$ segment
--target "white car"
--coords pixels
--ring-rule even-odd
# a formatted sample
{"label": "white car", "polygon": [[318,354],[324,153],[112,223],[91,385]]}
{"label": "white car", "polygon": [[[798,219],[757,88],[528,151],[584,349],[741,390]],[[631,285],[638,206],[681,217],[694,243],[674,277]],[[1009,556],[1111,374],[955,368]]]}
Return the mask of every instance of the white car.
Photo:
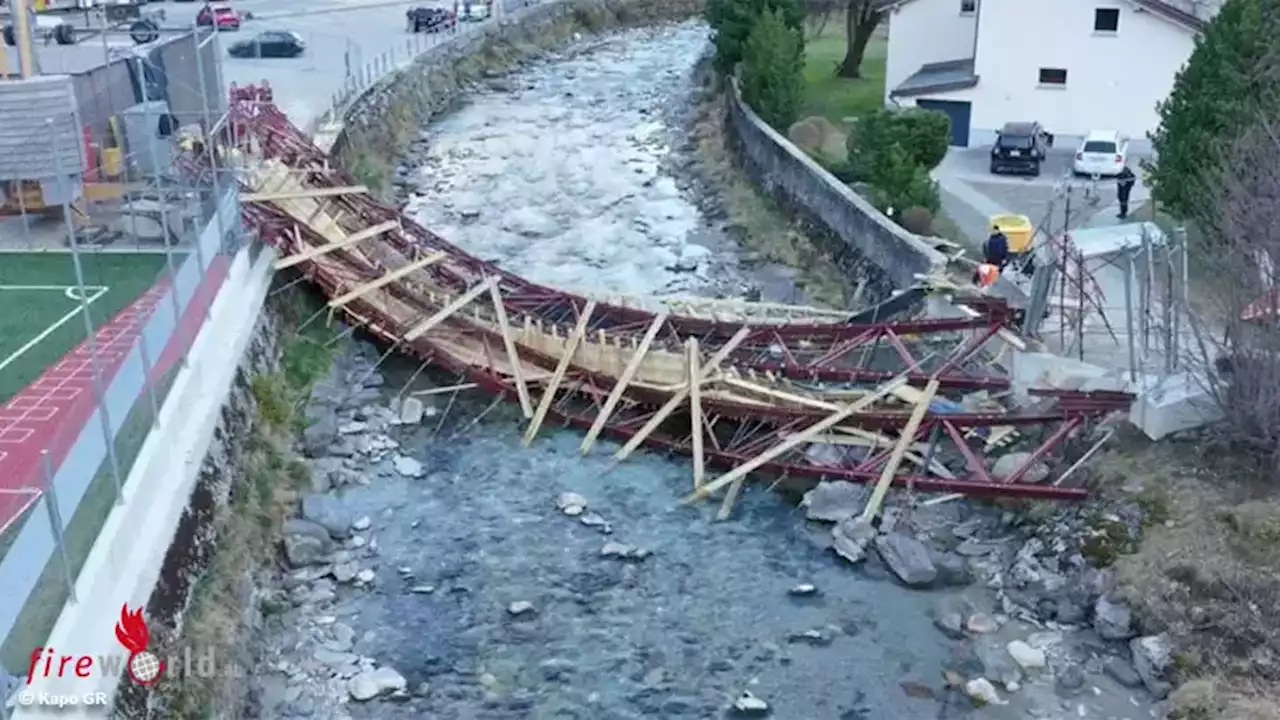
{"label": "white car", "polygon": [[1119,174],[1127,162],[1128,140],[1115,131],[1096,130],[1089,133],[1079,147],[1073,162],[1073,172],[1079,176],[1113,177]]}

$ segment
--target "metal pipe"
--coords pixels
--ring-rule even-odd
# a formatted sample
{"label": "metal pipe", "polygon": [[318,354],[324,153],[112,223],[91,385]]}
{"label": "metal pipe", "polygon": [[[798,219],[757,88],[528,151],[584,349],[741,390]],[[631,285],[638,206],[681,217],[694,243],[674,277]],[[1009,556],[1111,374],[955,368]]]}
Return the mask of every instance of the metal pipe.
{"label": "metal pipe", "polygon": [[64,526],[58,505],[54,474],[50,455],[48,449],[41,449],[41,461],[45,482],[43,498],[56,547],[61,557],[69,600],[75,602],[77,598],[75,587],[75,574],[72,568],[66,546],[64,531]]}

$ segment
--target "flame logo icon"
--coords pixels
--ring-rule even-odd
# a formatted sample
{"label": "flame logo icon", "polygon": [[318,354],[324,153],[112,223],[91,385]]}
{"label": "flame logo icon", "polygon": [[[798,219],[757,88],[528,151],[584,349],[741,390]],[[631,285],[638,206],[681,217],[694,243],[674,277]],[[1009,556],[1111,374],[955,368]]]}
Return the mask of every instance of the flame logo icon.
{"label": "flame logo icon", "polygon": [[160,679],[164,670],[164,664],[159,657],[147,650],[150,638],[149,630],[140,608],[131,612],[129,607],[126,603],[122,608],[120,621],[115,625],[115,633],[118,640],[129,653],[127,671],[130,677],[135,683],[145,686],[152,685]]}

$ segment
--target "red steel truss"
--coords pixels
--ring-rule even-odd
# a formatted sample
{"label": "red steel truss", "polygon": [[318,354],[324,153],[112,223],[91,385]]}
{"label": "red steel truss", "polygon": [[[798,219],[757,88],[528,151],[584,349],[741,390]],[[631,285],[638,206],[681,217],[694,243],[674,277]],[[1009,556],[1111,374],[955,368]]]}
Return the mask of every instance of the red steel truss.
{"label": "red steel truss", "polygon": [[[829,440],[806,442],[773,454],[765,452],[832,414],[829,408],[783,403],[763,405],[713,397],[705,400],[706,415],[696,416],[683,410],[664,416],[656,409],[673,397],[670,391],[625,386],[627,381],[573,364],[560,368],[561,358],[521,345],[520,360],[561,376],[543,391],[552,393],[546,415],[585,429],[603,423],[603,435],[704,458],[710,464],[733,469],[765,453],[761,470],[801,478],[875,481],[885,469],[899,436],[910,428],[909,446],[922,448],[920,468],[894,475],[892,482],[925,491],[957,492],[975,495],[1078,499],[1085,490],[1026,481],[1033,468],[1042,466],[1088,426],[1131,405],[1128,394],[1033,390],[1039,410],[1008,412],[970,412],[945,393],[1005,390],[1011,382],[977,359],[980,350],[1007,329],[1013,311],[1003,302],[986,298],[961,298],[974,316],[957,319],[891,318],[884,322],[850,322],[831,317],[751,320],[657,313],[637,307],[603,303],[533,283],[464,252],[364,192],[325,198],[333,207],[372,226],[394,219],[399,227],[382,235],[384,243],[407,259],[441,251],[449,258],[426,269],[436,285],[460,296],[488,278],[496,278],[500,303],[511,316],[546,324],[566,338],[591,307],[586,331],[658,345],[674,352],[692,338],[705,353],[726,352],[722,365],[745,379],[785,380],[791,387],[872,386],[903,375],[917,388],[935,380],[941,392],[917,424],[910,421],[911,412],[874,407],[849,415]],[[291,166],[316,187],[340,187],[354,184],[270,103],[269,90],[233,87],[230,143]],[[416,357],[468,376],[476,385],[509,400],[520,399],[516,381],[490,364],[460,359],[432,333],[406,340],[404,321],[388,315],[377,305],[358,298],[341,305],[341,311],[374,335]],[[327,240],[270,204],[245,203],[244,220],[286,256],[325,244]],[[334,299],[395,269],[341,248],[330,255],[343,259],[342,271],[305,261],[297,267]],[[441,327],[451,338],[466,337],[483,344],[486,357],[502,357],[504,338],[485,325],[451,317]],[[429,298],[397,281],[380,290],[426,317],[440,311],[455,295]],[[1002,478],[991,477],[992,454],[1000,452],[1015,438],[1025,461]],[[849,429],[881,439],[868,446],[843,442]],[[618,405],[606,407],[606,398],[621,384],[625,392]]]}

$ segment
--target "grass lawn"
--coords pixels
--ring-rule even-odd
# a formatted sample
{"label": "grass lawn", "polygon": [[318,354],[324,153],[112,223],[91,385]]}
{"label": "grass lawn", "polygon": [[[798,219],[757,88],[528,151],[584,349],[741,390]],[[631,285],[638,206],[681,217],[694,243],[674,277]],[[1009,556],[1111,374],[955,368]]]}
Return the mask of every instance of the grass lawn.
{"label": "grass lawn", "polygon": [[847,53],[843,19],[833,18],[818,37],[810,38],[805,44],[805,90],[799,117],[824,116],[839,127],[845,125],[844,118],[859,116],[884,106],[884,93],[887,40],[882,32],[877,32],[868,45],[861,68],[863,77],[856,79],[835,77],[835,71]]}
{"label": "grass lawn", "polygon": [[[85,339],[86,331],[71,255],[65,253],[0,254],[0,302],[5,310],[0,315],[0,403],[4,402],[38,377],[43,370]],[[165,265],[164,255],[156,254],[84,254],[81,259],[91,322],[95,328],[111,318],[155,283]]]}

